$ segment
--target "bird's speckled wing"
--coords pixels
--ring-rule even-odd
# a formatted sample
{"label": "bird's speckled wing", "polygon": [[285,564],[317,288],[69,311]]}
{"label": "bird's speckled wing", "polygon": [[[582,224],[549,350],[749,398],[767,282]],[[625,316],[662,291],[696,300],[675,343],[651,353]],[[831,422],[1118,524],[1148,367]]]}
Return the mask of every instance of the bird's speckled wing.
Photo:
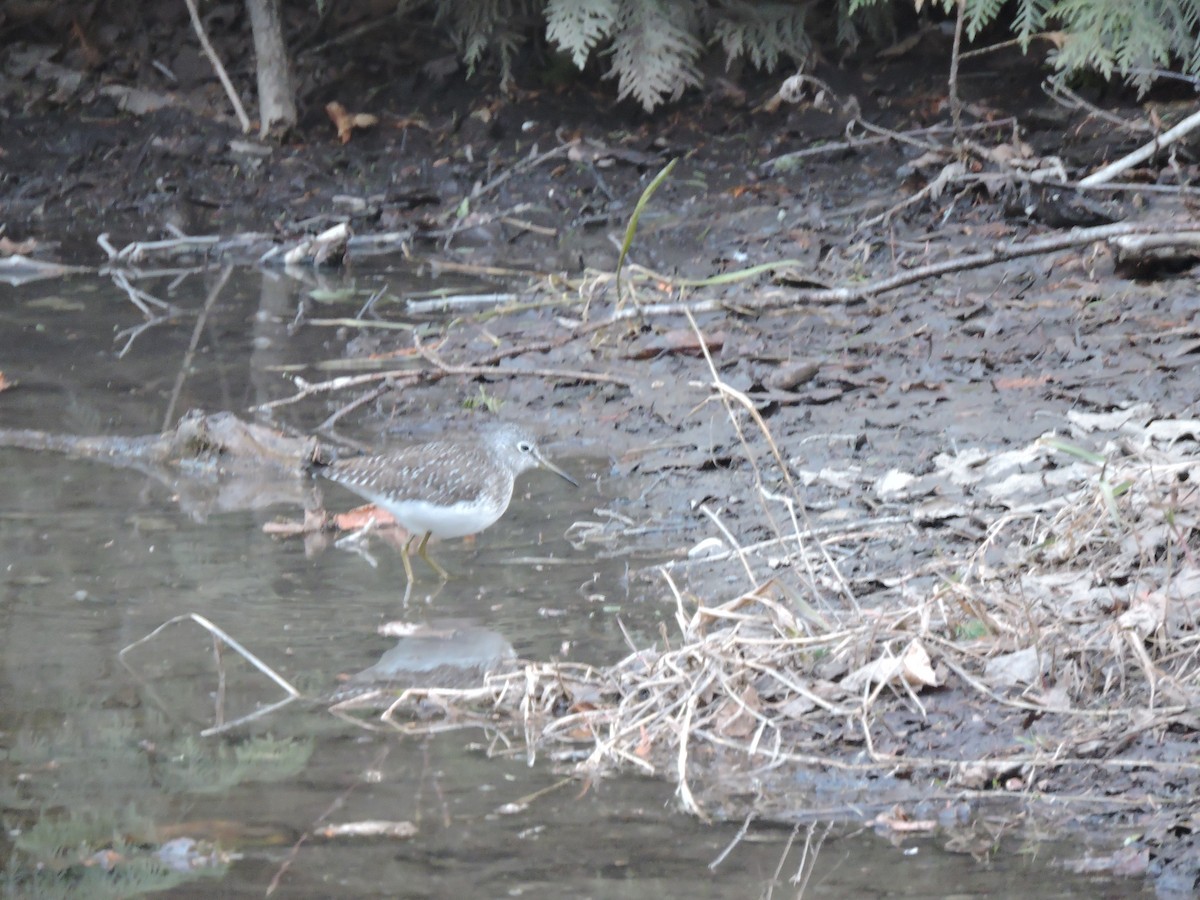
{"label": "bird's speckled wing", "polygon": [[[492,505],[505,503],[512,490],[512,475],[497,465],[483,449],[474,445],[447,441],[436,441],[391,453],[340,460],[324,470],[323,474],[331,480],[370,498],[386,495],[398,501],[421,500],[439,505],[450,505],[478,500],[485,493],[491,495]],[[358,487],[370,485],[369,491],[359,492]]]}

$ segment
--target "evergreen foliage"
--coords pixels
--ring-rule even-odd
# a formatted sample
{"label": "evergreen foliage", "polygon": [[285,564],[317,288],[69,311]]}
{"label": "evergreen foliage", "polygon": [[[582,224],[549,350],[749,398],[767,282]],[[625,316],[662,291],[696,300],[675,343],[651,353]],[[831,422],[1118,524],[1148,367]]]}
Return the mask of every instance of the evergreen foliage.
{"label": "evergreen foliage", "polygon": [[[0,857],[0,897],[125,898],[164,890],[201,878],[220,878],[228,868],[229,855],[207,840],[179,837],[165,841],[158,836],[158,822],[178,822],[178,798],[235,790],[245,783],[294,780],[305,767],[314,747],[310,739],[253,736],[236,743],[201,742],[189,736],[167,738],[165,723],[152,714],[145,714],[135,723],[126,709],[111,710],[78,710],[54,730],[16,728],[0,761],[7,763],[0,781],[0,818],[12,842],[7,859]],[[147,732],[164,734],[150,754],[141,745]]]}
{"label": "evergreen foliage", "polygon": [[[633,97],[648,111],[701,82],[697,64],[706,46],[719,46],[731,62],[741,57],[759,69],[805,68],[812,57],[812,24],[822,15],[839,45],[855,47],[865,34],[879,41],[887,35],[892,13],[913,4],[922,14],[957,15],[959,0],[834,0],[816,4],[789,0],[427,0],[405,0],[404,7],[432,5],[471,71],[489,54],[498,60],[505,81],[528,30],[544,22],[546,39],[581,69],[595,59],[608,66],[607,76],[616,79],[620,98]],[[1053,28],[1058,46],[1050,55],[1051,62],[1064,73],[1092,69],[1106,78],[1120,77],[1145,90],[1158,71],[1172,66],[1191,76],[1200,75],[1200,0],[963,0],[964,34],[968,43],[978,40],[988,28],[998,26],[1013,32],[1026,50],[1038,33]]]}
{"label": "evergreen foliage", "polygon": [[711,29],[713,40],[721,45],[730,61],[744,56],[759,70],[773,71],[784,57],[798,61],[806,60],[811,55],[811,41],[805,25],[807,6],[781,2],[765,3],[746,2],[742,0],[727,0],[712,11],[713,24]]}
{"label": "evergreen foliage", "polygon": [[621,0],[616,29],[613,38],[613,66],[611,74],[617,78],[619,87],[618,99],[633,95],[648,111],[665,99],[677,99],[688,86],[699,86],[700,78],[695,64],[703,47],[695,34],[698,30],[698,23],[694,14],[697,4],[684,0]]}
{"label": "evergreen foliage", "polygon": [[512,62],[540,4],[533,0],[436,0],[436,19],[447,28],[469,72],[473,70],[489,50],[499,58],[504,82],[509,81]]}
{"label": "evergreen foliage", "polygon": [[610,35],[617,20],[619,5],[618,0],[579,0],[574,3],[548,3],[546,9],[547,30],[546,35],[551,42],[567,50],[576,68],[583,69],[592,51],[606,38]]}
{"label": "evergreen foliage", "polygon": [[1200,0],[1058,0],[1048,12],[1063,23],[1066,39],[1060,50],[1053,55],[1054,65],[1063,70],[1094,69],[1107,79],[1119,74],[1143,91],[1149,86],[1157,69],[1167,69],[1176,61],[1186,75],[1194,76],[1200,73],[1200,44],[1198,40],[1197,23],[1200,18]]}

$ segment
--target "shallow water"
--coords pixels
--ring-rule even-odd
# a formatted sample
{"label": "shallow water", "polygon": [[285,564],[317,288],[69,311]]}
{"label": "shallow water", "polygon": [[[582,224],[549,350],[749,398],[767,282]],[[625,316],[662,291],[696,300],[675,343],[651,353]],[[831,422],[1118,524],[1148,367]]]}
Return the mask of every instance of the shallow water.
{"label": "shallow water", "polygon": [[[42,821],[86,818],[143,845],[180,833],[216,841],[240,854],[221,879],[184,882],[170,896],[261,896],[274,878],[285,897],[374,896],[667,897],[794,896],[804,834],[785,855],[790,832],[779,827],[706,825],[676,811],[671,785],[632,776],[588,784],[573,780],[479,728],[420,738],[365,732],[327,714],[323,705],[295,704],[229,737],[199,738],[218,713],[230,719],[280,696],[268,681],[226,652],[227,682],[217,684],[210,636],[193,623],[178,624],[128,653],[132,674],[118,663],[118,652],[176,615],[204,615],[304,691],[319,696],[377,660],[394,642],[374,632],[383,621],[474,623],[502,634],[524,658],[613,662],[627,651],[619,620],[637,643],[649,644],[674,611],[646,581],[628,580],[625,560],[573,549],[561,535],[622,487],[609,481],[609,462],[555,446],[556,459],[584,483],[578,492],[544,472],[525,475],[508,516],[474,542],[452,541],[436,548],[436,558],[457,576],[442,588],[423,580],[405,605],[401,559],[378,540],[370,544],[374,567],[363,556],[331,549],[309,556],[303,541],[270,539],[261,526],[278,515],[299,518],[300,507],[196,514],[177,503],[178,487],[129,468],[0,448],[0,618],[0,738],[5,752],[2,807],[7,835],[1,859]],[[4,427],[96,434],[152,434],[191,407],[239,412],[292,391],[281,371],[341,357],[331,328],[310,327],[289,335],[298,289],[286,279],[237,272],[199,319],[216,276],[192,277],[168,293],[168,278],[142,283],[186,312],[139,335],[123,358],[124,330],[142,321],[121,290],[100,279],[7,288],[0,310],[0,366],[19,386],[0,395]],[[1141,885],[1072,878],[1051,864],[1079,850],[1041,845],[982,864],[917,840],[898,848],[867,833],[831,834],[819,854],[805,897],[1136,896]],[[298,839],[319,824],[368,820],[410,821],[417,829],[412,838]],[[366,294],[386,281],[395,292],[406,276],[383,271],[321,286],[357,293],[332,315],[352,315]],[[330,410],[310,404],[280,419],[311,426]],[[278,751],[268,759],[237,759],[252,736]],[[326,487],[330,507],[354,505],[351,495]],[[32,857],[19,849],[7,875]]]}

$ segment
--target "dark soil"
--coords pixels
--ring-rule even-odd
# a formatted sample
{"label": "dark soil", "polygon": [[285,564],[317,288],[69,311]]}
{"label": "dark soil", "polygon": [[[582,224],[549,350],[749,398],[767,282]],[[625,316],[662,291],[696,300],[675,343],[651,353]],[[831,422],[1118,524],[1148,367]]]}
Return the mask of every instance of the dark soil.
{"label": "dark soil", "polygon": [[[593,453],[612,455],[639,490],[620,510],[650,533],[655,551],[682,551],[715,531],[698,506],[706,501],[745,546],[772,534],[749,476],[748,456],[711,389],[712,378],[682,315],[660,315],[595,329],[617,306],[612,285],[586,276],[614,271],[621,237],[640,192],[670,158],[682,159],[642,217],[631,260],[666,275],[702,277],[781,259],[801,260],[811,282],[843,286],[1069,225],[1027,217],[1036,204],[1017,183],[950,188],[865,228],[860,225],[913,195],[939,171],[911,166],[922,150],[898,141],[863,144],[809,157],[782,174],[764,165],[782,153],[843,140],[848,114],[802,106],[755,111],[775,91],[775,80],[714,69],[708,88],[650,116],[612,99],[612,85],[584,78],[543,86],[548,64],[532,52],[509,94],[482,75],[428,74],[449,51],[427,32],[400,34],[386,29],[298,55],[303,118],[291,140],[276,146],[240,135],[183,22],[181,5],[163,20],[115,25],[137,35],[136,52],[119,56],[96,35],[101,58],[89,69],[82,50],[59,47],[32,25],[9,31],[0,88],[0,197],[5,239],[35,242],[24,254],[71,263],[99,263],[98,234],[116,244],[167,238],[169,224],[191,234],[266,233],[283,241],[348,220],[357,235],[397,233],[417,258],[528,271],[497,289],[527,288],[536,273],[558,274],[572,289],[541,291],[557,311],[525,311],[488,320],[486,339],[469,321],[448,331],[438,353],[447,363],[577,371],[579,378],[489,378],[452,374],[365,407],[394,415],[427,407],[454,408],[484,387]],[[643,303],[716,296],[724,307],[697,315],[722,381],[749,396],[795,474],[811,473],[805,503],[827,521],[906,514],[870,489],[890,468],[925,475],[937,454],[958,448],[1014,448],[1064,424],[1068,410],[1103,411],[1147,401],[1166,419],[1192,416],[1200,385],[1195,363],[1199,296],[1190,270],[1135,282],[1117,274],[1110,249],[1101,244],[969,270],[853,303],[790,304],[772,313],[743,313],[754,298],[797,290],[766,276],[691,293],[634,278]],[[1184,895],[1197,886],[1195,780],[1146,769],[1048,771],[1037,787],[1043,794],[1117,794],[1141,801],[1073,808],[1063,817],[1087,829],[1140,834],[1142,856],[1128,868]],[[1045,72],[1031,61],[997,55],[969,65],[962,80],[970,125],[1015,115],[1033,157],[1059,156],[1073,178],[1119,156],[1145,139],[1050,101],[1038,88]],[[946,122],[946,42],[932,35],[898,61],[860,60],[818,70],[844,104],[853,95],[867,120],[900,132]],[[864,606],[890,604],[939,582],[938,560],[967,554],[985,535],[985,520],[971,512],[929,524],[882,527],[868,554],[841,560],[841,570]],[[917,722],[897,703],[884,750],[931,758],[999,753],[1034,727],[1017,714],[984,720],[950,674]],[[1137,221],[1190,220],[1190,209],[1178,193],[1117,193],[1087,197],[1107,215]],[[1197,732],[1172,726],[1148,730],[1123,746],[1097,750],[1151,761],[1196,756]],[[213,34],[244,96],[251,96],[250,60],[239,22]],[[743,589],[739,566],[688,568],[692,593],[718,598]],[[1133,175],[1140,181],[1167,184],[1196,179],[1191,151],[1181,146],[1172,161],[1155,160]],[[342,145],[323,109],[331,99],[381,118]],[[115,85],[160,93],[164,107],[138,115],[121,111]],[[768,814],[792,820],[801,804],[786,792],[789,774],[776,777]],[[1144,122],[1148,110],[1116,92],[1095,98],[1120,117]],[[766,467],[772,460],[760,430],[744,419],[751,455]],[[831,487],[822,470],[862,473],[854,491]],[[390,333],[354,345],[363,352],[409,344]],[[999,147],[1014,133],[1009,126],[974,134],[979,143]],[[742,774],[732,767],[715,795],[735,796]],[[532,166],[524,162],[575,139],[574,149]],[[846,803],[861,801],[871,784],[846,784]],[[181,81],[167,85],[151,59],[164,60]],[[39,47],[49,47],[40,65],[17,65]],[[739,817],[745,808],[732,800],[709,805]],[[626,385],[590,380],[591,371],[617,375]],[[985,784],[1005,796],[1001,776]],[[339,395],[321,413],[354,399]],[[901,587],[887,573],[910,573]]]}

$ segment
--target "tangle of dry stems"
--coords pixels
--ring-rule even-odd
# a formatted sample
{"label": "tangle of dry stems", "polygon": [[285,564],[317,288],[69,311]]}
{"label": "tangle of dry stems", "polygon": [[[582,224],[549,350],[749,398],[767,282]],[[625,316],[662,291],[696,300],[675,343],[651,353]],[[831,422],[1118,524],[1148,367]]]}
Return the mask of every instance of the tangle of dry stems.
{"label": "tangle of dry stems", "polygon": [[[946,778],[969,772],[1041,771],[1062,766],[1126,767],[1137,766],[1200,773],[1200,763],[1124,757],[1095,747],[1118,748],[1146,728],[1195,728],[1200,699],[1200,570],[1194,558],[1200,507],[1195,489],[1200,460],[1126,448],[1061,501],[1053,517],[1006,515],[992,529],[985,544],[1013,540],[1016,564],[1004,571],[988,570],[979,552],[928,596],[888,608],[841,610],[836,618],[819,615],[776,578],[716,606],[685,595],[665,576],[674,599],[677,636],[658,648],[636,650],[610,668],[538,663],[490,680],[486,690],[460,699],[487,705],[494,724],[520,725],[531,760],[540,749],[592,776],[626,767],[676,779],[684,806],[702,814],[689,788],[689,768],[731,752],[763,769],[790,764],[864,773],[901,769]],[[1016,712],[1058,717],[1064,724],[1059,742],[996,758],[896,756],[876,749],[883,714],[901,707],[923,717],[922,693],[935,689],[964,691],[964,703],[984,717]],[[423,699],[422,691],[408,691],[390,712]],[[1033,666],[1024,679],[1012,676],[1014,658]],[[849,727],[855,725],[863,741],[845,742]],[[1120,582],[1138,586],[1121,594]]]}

